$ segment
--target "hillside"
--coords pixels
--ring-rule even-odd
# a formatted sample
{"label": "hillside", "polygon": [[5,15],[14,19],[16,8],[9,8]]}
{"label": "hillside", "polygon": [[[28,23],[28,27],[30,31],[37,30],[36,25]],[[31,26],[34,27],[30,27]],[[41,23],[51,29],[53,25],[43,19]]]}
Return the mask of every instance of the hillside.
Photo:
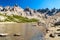
{"label": "hillside", "polygon": [[24,17],[16,15],[11,15],[9,16],[5,14],[6,15],[0,14],[0,22],[15,22],[19,23],[24,22],[38,22],[38,19],[33,18],[29,19],[26,17]]}

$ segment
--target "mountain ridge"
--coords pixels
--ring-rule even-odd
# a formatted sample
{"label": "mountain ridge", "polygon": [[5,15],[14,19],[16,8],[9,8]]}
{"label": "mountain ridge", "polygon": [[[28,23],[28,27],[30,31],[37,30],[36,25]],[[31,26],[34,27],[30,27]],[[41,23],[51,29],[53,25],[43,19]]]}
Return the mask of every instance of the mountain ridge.
{"label": "mountain ridge", "polygon": [[[17,5],[16,5],[12,7],[8,6],[4,7],[0,6],[0,20],[3,20],[9,18],[7,19],[11,18],[10,21],[12,19],[17,21],[20,20],[19,15],[21,18],[21,16],[25,18],[32,19],[37,19],[41,22],[45,23],[47,19],[48,20],[53,18],[53,19],[56,19],[54,18],[52,17],[55,16],[53,17],[57,16],[55,15],[60,13],[60,9],[56,9],[54,8],[51,10],[47,9],[49,8],[43,9],[34,10],[28,7],[27,7],[24,9],[20,7]],[[15,14],[16,17],[17,15],[19,19],[15,19],[13,18]],[[52,15],[51,16],[51,14],[52,14]],[[3,15],[4,15],[4,16],[3,17]],[[7,17],[6,18],[6,16],[7,16]]]}

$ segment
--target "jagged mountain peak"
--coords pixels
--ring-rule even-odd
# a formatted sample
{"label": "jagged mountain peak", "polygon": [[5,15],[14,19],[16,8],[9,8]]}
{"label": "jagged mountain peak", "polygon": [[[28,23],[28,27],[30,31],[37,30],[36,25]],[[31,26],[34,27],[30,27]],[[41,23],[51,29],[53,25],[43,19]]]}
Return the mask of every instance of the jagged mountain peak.
{"label": "jagged mountain peak", "polygon": [[33,9],[31,9],[31,8],[27,6],[24,10],[25,11],[33,11]]}
{"label": "jagged mountain peak", "polygon": [[18,5],[16,4],[13,6],[18,7]]}
{"label": "jagged mountain peak", "polygon": [[30,9],[31,8],[27,7],[23,10],[26,11],[30,11]]}

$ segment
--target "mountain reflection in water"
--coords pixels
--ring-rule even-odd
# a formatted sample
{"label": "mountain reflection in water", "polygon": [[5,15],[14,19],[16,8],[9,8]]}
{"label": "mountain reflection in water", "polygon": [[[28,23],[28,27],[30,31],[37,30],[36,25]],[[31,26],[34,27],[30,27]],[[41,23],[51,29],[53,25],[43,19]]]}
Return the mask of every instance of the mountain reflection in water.
{"label": "mountain reflection in water", "polygon": [[[43,40],[43,34],[36,26],[32,26],[32,24],[3,24],[1,25],[0,23],[0,33],[8,33],[10,34],[5,37],[0,37],[0,40]],[[21,36],[14,36],[12,35],[16,33],[19,34],[21,34]]]}

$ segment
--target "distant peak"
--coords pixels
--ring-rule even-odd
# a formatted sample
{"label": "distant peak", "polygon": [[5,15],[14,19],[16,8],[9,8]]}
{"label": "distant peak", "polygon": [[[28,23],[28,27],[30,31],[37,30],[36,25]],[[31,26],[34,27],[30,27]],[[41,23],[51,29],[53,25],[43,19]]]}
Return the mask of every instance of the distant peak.
{"label": "distant peak", "polygon": [[13,6],[18,7],[18,5],[16,4]]}
{"label": "distant peak", "polygon": [[31,8],[27,7],[23,10],[28,11],[30,11],[30,9]]}

